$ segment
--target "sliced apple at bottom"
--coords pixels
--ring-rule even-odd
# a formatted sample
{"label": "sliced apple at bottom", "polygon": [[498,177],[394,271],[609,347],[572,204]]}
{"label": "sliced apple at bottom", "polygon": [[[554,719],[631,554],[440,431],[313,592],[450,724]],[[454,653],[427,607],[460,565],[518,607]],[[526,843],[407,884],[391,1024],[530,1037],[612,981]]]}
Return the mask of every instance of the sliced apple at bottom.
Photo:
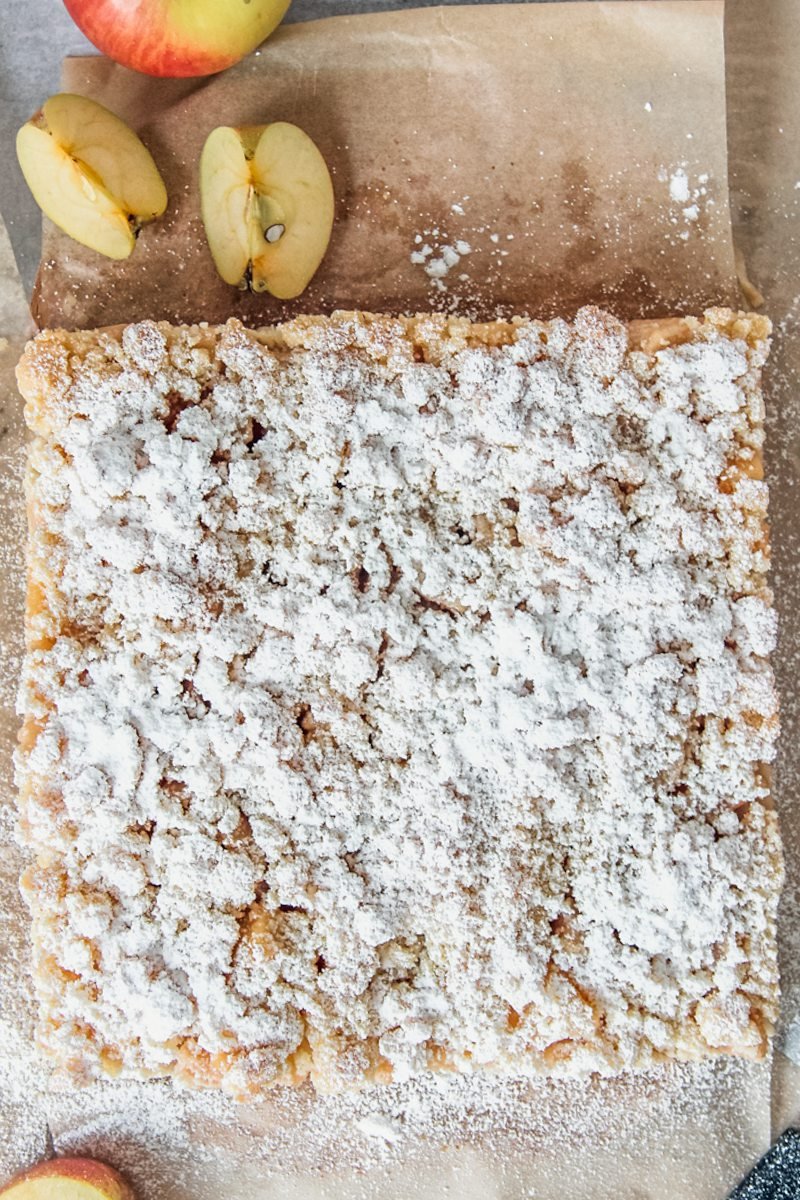
{"label": "sliced apple at bottom", "polygon": [[47,100],[40,111],[17,134],[17,156],[25,179],[41,211],[73,239],[113,259],[127,259],[134,247],[139,226],[161,215],[167,207],[167,192],[153,158],[138,137],[121,119],[96,102],[77,95],[59,94]]}
{"label": "sliced apple at bottom", "polygon": [[334,214],[333,186],[325,160],[312,140],[297,126],[282,121],[262,127],[218,128],[209,135],[201,157],[200,172],[201,209],[209,246],[219,274],[226,282],[258,292],[268,291],[278,299],[291,299],[303,292],[321,263],[330,240]]}

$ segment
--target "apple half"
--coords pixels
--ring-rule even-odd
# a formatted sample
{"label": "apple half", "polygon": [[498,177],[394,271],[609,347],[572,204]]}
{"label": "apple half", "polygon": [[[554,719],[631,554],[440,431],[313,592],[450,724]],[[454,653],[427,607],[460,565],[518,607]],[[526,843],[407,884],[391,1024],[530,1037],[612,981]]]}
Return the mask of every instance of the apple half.
{"label": "apple half", "polygon": [[0,1190],[1,1200],[136,1200],[129,1184],[118,1172],[106,1164],[87,1158],[60,1158],[56,1157],[19,1174]]}
{"label": "apple half", "polygon": [[19,130],[16,144],[18,160],[28,187],[45,215],[73,239],[112,259],[126,259],[133,251],[140,226],[162,215],[167,206],[167,191],[152,156],[135,133],[123,121],[97,102],[64,92],[48,99],[39,112]]}
{"label": "apple half", "polygon": [[297,126],[282,121],[259,127],[219,127],[210,134],[203,149],[200,165],[201,210],[209,246],[218,272],[227,283],[258,292],[268,292],[280,299],[291,299],[303,292],[321,263],[330,240],[334,215],[334,192],[326,162],[313,141]]}

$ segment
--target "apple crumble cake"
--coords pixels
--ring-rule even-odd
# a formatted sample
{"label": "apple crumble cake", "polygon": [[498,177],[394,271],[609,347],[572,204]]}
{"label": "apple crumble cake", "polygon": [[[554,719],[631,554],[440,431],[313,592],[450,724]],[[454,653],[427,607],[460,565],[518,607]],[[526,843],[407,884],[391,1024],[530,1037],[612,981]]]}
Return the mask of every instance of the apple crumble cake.
{"label": "apple crumble cake", "polygon": [[407,319],[343,313],[257,330],[141,324],[97,332],[45,332],[29,345],[18,371],[30,427],[27,653],[21,695],[20,828],[35,857],[27,874],[42,1045],[70,1075],[168,1076],[241,1095],[310,1077],[322,1091],[404,1078],[425,1070],[588,1073],[719,1054],[762,1056],[777,1012],[775,913],[783,866],[768,784],[778,716],[768,656],[775,636],[769,589],[760,369],[767,352],[768,321],[727,311],[627,326],[593,308],[574,319],[481,324],[431,314]]}

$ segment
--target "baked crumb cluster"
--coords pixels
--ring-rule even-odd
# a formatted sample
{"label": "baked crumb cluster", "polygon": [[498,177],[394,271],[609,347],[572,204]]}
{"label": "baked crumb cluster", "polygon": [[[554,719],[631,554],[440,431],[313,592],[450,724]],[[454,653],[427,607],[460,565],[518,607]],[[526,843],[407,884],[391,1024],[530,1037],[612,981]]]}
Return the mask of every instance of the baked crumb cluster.
{"label": "baked crumb cluster", "polygon": [[718,1053],[763,1054],[777,1003],[774,921],[782,865],[764,766],[772,757],[777,709],[768,659],[775,633],[768,590],[759,370],[766,352],[767,322],[715,309],[705,319],[626,325],[586,308],[574,320],[484,325],[432,316],[401,320],[346,313],[261,331],[140,325],[98,334],[43,333],[19,368],[31,429],[28,651],[22,694],[21,829],[37,858],[28,875],[44,1046],[72,1073],[166,1074],[239,1093],[310,1076],[321,1090],[405,1077],[427,1069],[587,1072]]}

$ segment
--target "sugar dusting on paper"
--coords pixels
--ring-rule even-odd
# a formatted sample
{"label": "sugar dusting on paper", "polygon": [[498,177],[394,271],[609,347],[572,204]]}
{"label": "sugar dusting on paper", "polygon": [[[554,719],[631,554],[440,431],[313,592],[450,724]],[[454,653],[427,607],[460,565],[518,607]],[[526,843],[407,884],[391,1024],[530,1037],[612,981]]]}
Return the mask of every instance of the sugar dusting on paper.
{"label": "sugar dusting on paper", "polygon": [[676,236],[681,240],[688,241],[693,231],[697,232],[698,221],[717,203],[710,193],[708,172],[700,172],[692,177],[688,164],[683,163],[671,169],[663,166],[659,169],[658,180],[666,185],[672,212],[669,220],[677,230]]}
{"label": "sugar dusting on paper", "polygon": [[[507,262],[519,261],[519,256],[536,256],[536,211],[550,201],[544,186],[541,196],[527,197],[526,202],[531,209],[529,221],[531,237],[520,238],[505,229],[502,221],[495,224],[476,217],[471,195],[459,196],[451,202],[447,221],[423,225],[414,234],[409,250],[409,262],[427,276],[430,301],[439,310],[470,316],[479,299],[486,276],[500,280]],[[661,202],[668,228],[665,239],[674,244],[705,236],[705,228],[716,206],[718,190],[708,171],[682,161],[672,165],[660,164],[656,173],[663,190]],[[573,183],[565,200],[563,230],[577,236],[581,228],[580,215],[587,201],[581,185]],[[622,236],[624,232],[609,223],[606,227],[608,239]]]}

